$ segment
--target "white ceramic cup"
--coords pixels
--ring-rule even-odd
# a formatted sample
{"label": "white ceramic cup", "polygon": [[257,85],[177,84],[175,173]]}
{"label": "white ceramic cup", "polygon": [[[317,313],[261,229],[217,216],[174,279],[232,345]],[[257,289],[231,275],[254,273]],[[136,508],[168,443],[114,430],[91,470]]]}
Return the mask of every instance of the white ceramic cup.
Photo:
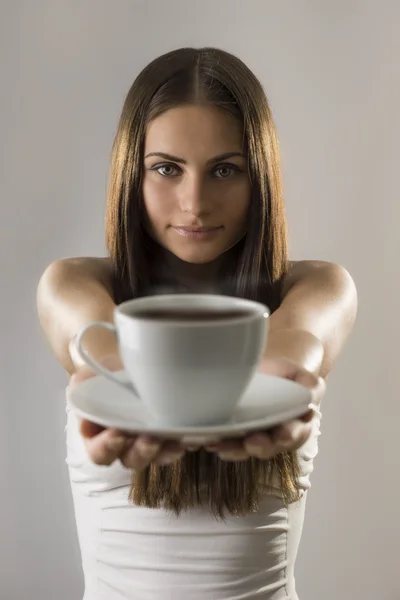
{"label": "white ceramic cup", "polygon": [[[100,374],[129,389],[140,398],[160,425],[175,426],[198,426],[224,423],[228,421],[253,375],[263,355],[267,339],[269,310],[264,304],[240,298],[210,294],[175,294],[144,297],[121,303],[115,310],[115,325],[105,322],[93,322],[84,327],[78,334],[76,340],[77,351],[84,361]],[[88,355],[82,344],[86,331],[93,327],[103,327],[116,333],[125,374],[110,371]]]}

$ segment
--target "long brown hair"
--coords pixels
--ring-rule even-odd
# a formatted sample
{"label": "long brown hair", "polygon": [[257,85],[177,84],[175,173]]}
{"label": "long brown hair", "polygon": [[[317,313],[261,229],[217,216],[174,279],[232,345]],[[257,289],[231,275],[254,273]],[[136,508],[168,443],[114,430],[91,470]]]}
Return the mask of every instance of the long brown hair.
{"label": "long brown hair", "polygon": [[[252,196],[246,235],[229,254],[230,258],[225,280],[234,284],[224,288],[229,294],[264,301],[272,312],[279,306],[281,299],[281,283],[288,267],[287,237],[281,178],[278,142],[269,105],[260,82],[242,61],[228,52],[213,48],[183,48],[168,53],[156,59],[143,69],[132,85],[124,103],[112,151],[106,220],[106,244],[113,266],[115,303],[148,294],[157,283],[153,268],[158,249],[143,227],[143,205],[141,188],[145,131],[150,121],[171,108],[187,103],[197,103],[215,106],[235,116],[242,123],[252,189]],[[177,513],[194,505],[205,504],[216,517],[224,517],[226,511],[237,516],[257,509],[260,496],[271,484],[273,475],[277,476],[284,499],[288,504],[298,499],[298,466],[296,453],[282,453],[270,460],[251,459],[241,463],[227,463],[202,449],[185,455],[179,462],[170,466],[152,465],[142,472],[134,473],[130,496],[134,503],[149,507],[164,507]]]}

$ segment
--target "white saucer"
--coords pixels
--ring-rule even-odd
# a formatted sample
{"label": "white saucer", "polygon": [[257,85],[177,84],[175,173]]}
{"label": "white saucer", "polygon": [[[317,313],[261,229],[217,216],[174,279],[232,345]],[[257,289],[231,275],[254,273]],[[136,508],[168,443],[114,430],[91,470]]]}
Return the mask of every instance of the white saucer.
{"label": "white saucer", "polygon": [[67,401],[74,412],[80,417],[91,421],[105,427],[114,427],[132,434],[143,433],[200,445],[216,442],[223,438],[240,437],[251,431],[264,430],[286,421],[300,416],[313,407],[312,402],[313,398],[311,390],[290,380],[257,372],[239,403],[230,421],[224,424],[196,427],[166,427],[156,423],[145,406],[134,394],[100,375],[84,381],[73,388],[67,390]]}

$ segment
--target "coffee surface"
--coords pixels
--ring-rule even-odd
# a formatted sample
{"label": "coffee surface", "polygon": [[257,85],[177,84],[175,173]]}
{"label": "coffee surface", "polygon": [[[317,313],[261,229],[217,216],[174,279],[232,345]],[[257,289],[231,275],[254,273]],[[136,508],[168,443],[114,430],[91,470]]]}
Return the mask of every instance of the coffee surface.
{"label": "coffee surface", "polygon": [[171,308],[164,308],[144,309],[136,311],[132,311],[129,315],[142,319],[157,321],[177,321],[181,322],[192,321],[219,321],[235,319],[246,317],[252,315],[251,311],[243,309],[217,309],[213,308],[207,309],[203,307],[195,308]]}

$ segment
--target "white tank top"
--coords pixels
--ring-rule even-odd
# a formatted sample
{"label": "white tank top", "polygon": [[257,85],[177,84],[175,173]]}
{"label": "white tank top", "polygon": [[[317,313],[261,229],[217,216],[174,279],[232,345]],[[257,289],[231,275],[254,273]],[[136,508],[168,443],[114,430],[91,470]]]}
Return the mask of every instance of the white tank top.
{"label": "white tank top", "polygon": [[279,489],[265,496],[258,511],[242,517],[227,516],[225,521],[217,521],[205,508],[195,508],[183,513],[178,517],[168,511],[135,506],[128,499],[132,472],[124,468],[119,461],[108,467],[95,465],[88,457],[75,414],[67,407],[67,458],[85,581],[85,600],[298,600],[295,590],[294,565],[303,526],[306,497],[318,445],[320,412],[314,418],[312,435],[299,451],[302,499],[288,507],[284,507]]}

